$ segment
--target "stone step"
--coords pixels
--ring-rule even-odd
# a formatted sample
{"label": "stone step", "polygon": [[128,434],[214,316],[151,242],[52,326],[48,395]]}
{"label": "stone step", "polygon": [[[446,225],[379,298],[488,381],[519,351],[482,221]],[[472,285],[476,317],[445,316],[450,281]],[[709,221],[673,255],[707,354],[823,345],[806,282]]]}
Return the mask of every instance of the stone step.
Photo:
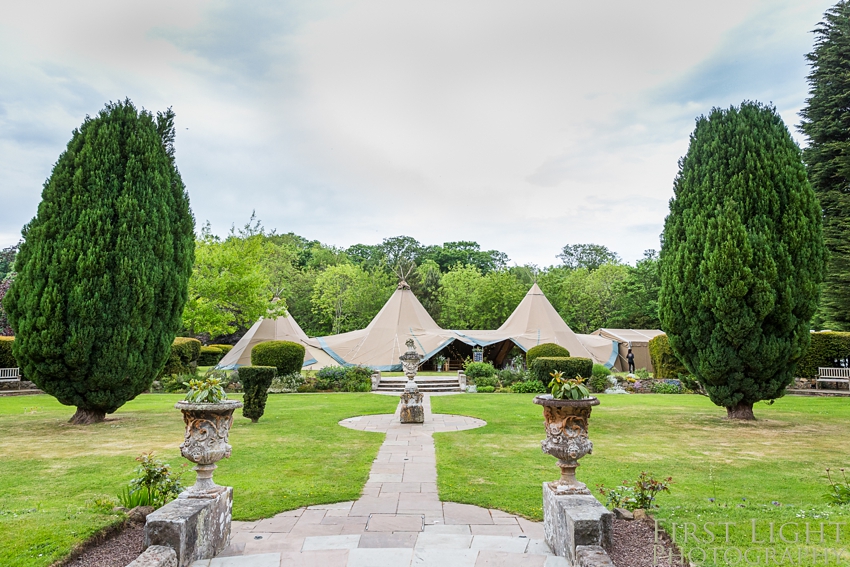
{"label": "stone step", "polygon": [[37,389],[26,389],[24,390],[6,390],[0,391],[0,397],[14,396],[35,395],[44,394],[43,390]]}

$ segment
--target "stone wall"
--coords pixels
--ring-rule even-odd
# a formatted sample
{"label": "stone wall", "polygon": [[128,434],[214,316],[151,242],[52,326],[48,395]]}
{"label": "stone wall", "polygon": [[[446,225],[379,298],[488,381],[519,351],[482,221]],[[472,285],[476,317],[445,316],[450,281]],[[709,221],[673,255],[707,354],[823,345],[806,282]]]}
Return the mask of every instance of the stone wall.
{"label": "stone wall", "polygon": [[579,564],[578,552],[580,547],[590,547],[594,548],[585,550],[587,565],[608,565],[599,558],[600,551],[607,558],[606,550],[611,549],[613,515],[593,496],[589,494],[557,495],[553,492],[548,483],[543,483],[544,530],[546,542],[557,556],[565,557],[573,565]]}

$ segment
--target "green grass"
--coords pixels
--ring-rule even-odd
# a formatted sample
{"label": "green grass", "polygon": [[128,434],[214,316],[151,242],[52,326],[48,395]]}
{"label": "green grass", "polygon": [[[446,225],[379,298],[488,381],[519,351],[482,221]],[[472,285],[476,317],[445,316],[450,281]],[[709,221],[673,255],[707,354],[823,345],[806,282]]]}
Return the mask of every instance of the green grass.
{"label": "green grass", "polygon": [[[105,422],[91,426],[71,426],[66,423],[74,411],[46,396],[0,397],[0,563],[3,567],[46,566],[66,556],[74,546],[123,517],[111,512],[112,500],[133,476],[138,454],[151,451],[176,467],[187,462],[178,453],[184,430],[181,413],[172,407],[183,395],[144,395],[125,405]],[[220,462],[214,480],[235,488],[234,519],[247,521],[306,505],[356,499],[367,479],[370,466],[385,436],[338,427],[338,420],[357,415],[394,412],[396,398],[363,394],[270,395],[265,414],[256,425],[237,413],[230,437],[233,457]],[[194,482],[194,472],[188,471],[184,478],[186,485]]]}
{"label": "green grass", "polygon": [[[796,546],[776,540],[774,544],[752,544],[751,521],[756,520],[756,540],[769,539],[769,523],[797,522],[801,541],[805,539],[805,521],[815,532],[821,522],[848,522],[840,531],[840,545],[850,548],[850,507],[827,507],[823,498],[828,488],[824,470],[850,465],[850,399],[786,397],[772,405],[756,404],[757,422],[741,423],[724,420],[725,410],[696,395],[600,395],[601,405],[594,408],[590,421],[590,437],[594,444],[594,453],[583,458],[576,475],[592,489],[598,484],[617,486],[624,480],[634,480],[644,469],[657,477],[673,476],[672,492],[659,496],[660,508],[653,513],[669,531],[676,522],[680,545],[698,561],[704,548],[710,559],[702,564],[713,565],[711,547],[751,549],[751,560],[761,557],[761,564],[772,563],[766,547],[772,548],[778,562],[789,545],[796,562]],[[432,411],[477,417],[488,421],[487,427],[462,432],[435,434],[440,499],[502,509],[535,520],[542,520],[541,483],[559,478],[555,459],[541,452],[540,442],[544,437],[541,407],[532,403],[533,394],[478,395],[432,397]],[[705,522],[715,522],[714,531],[724,540],[724,527],[718,522],[731,522],[729,543],[705,543],[709,536],[702,530]],[[681,541],[682,523],[698,525],[701,541]],[[826,526],[826,542],[821,547],[835,546],[835,527]],[[793,525],[784,532],[792,540]]]}

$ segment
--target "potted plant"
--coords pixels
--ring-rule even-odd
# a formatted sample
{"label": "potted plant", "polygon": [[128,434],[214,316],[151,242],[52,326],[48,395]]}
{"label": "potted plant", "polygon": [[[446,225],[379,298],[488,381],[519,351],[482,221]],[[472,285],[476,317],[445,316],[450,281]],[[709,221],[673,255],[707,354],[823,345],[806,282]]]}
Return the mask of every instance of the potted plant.
{"label": "potted plant", "polygon": [[549,386],[551,393],[534,397],[534,403],[543,406],[544,418],[547,438],[541,442],[543,452],[556,457],[561,471],[560,480],[549,483],[549,487],[557,494],[591,494],[585,484],[576,479],[575,470],[579,465],[578,459],[592,452],[592,443],[587,436],[588,422],[592,407],[599,404],[599,400],[591,395],[583,383],[584,379],[580,377],[565,379],[561,371],[550,372],[552,379]]}
{"label": "potted plant", "polygon": [[182,456],[195,464],[194,469],[197,473],[196,483],[181,494],[179,498],[214,498],[226,489],[215,484],[212,479],[213,472],[217,467],[216,462],[231,455],[231,447],[228,443],[228,434],[233,422],[233,412],[244,405],[237,400],[228,400],[219,378],[211,376],[201,380],[193,379],[188,384],[189,389],[184,400],[174,406],[182,412],[186,426],[184,442],[180,446]]}

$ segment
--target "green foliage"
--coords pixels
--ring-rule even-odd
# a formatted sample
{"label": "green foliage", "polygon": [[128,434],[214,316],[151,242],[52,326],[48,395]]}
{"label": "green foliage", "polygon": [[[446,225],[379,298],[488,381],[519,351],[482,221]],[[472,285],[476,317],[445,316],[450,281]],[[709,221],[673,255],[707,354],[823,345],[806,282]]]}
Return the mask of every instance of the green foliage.
{"label": "green foliage", "polygon": [[198,365],[202,345],[200,341],[194,338],[178,337],[173,340],[171,347],[169,356],[161,374],[162,376],[175,375],[194,375]]}
{"label": "green foliage", "polygon": [[491,385],[485,385],[483,386],[478,386],[476,390],[477,393],[491,393],[495,392],[496,388],[495,386]]}
{"label": "green foliage", "polygon": [[515,370],[508,368],[506,368],[498,371],[497,375],[499,383],[503,386],[509,386],[515,383],[524,381],[529,378],[528,372],[523,370]]}
{"label": "green foliage", "polygon": [[821,211],[802,164],[800,151],[774,108],[746,101],[739,108],[713,109],[708,117],[700,116],[674,184],[674,194],[664,228],[661,258],[662,287],[659,299],[661,322],[675,354],[704,387],[712,401],[730,412],[751,413],[752,403],[781,397],[793,379],[794,367],[809,343],[809,322],[817,306],[819,286],[823,278],[825,253],[821,231]]}
{"label": "green foliage", "polygon": [[658,313],[658,297],[661,285],[660,266],[657,252],[651,249],[645,251],[642,259],[637,261],[634,268],[629,267],[624,279],[615,282],[613,288],[615,303],[615,308],[611,319],[600,327],[613,328],[650,329],[660,328]]}
{"label": "green foliage", "polygon": [[592,271],[607,263],[618,264],[620,260],[619,256],[614,252],[602,245],[592,244],[578,244],[574,245],[565,245],[558,257],[567,269],[585,269]]}
{"label": "green foliage", "polygon": [[544,383],[535,379],[517,382],[511,385],[511,391],[514,393],[546,393],[547,389]]}
{"label": "green foliage", "polygon": [[225,353],[222,349],[214,346],[202,346],[200,350],[198,361],[198,366],[215,366],[223,357]]}
{"label": "green foliage", "polygon": [[318,390],[331,390],[345,392],[366,392],[371,391],[371,369],[365,367],[352,366],[348,367],[325,367],[317,372],[315,378],[315,388]]}
{"label": "green foliage", "polygon": [[498,380],[495,375],[480,375],[475,378],[469,381],[472,384],[476,384],[478,391],[481,391],[481,387],[497,387],[500,385]]}
{"label": "green foliage", "polygon": [[464,373],[472,384],[478,384],[477,380],[481,378],[490,378],[496,376],[496,370],[490,362],[470,362],[464,366]]}
{"label": "green foliage", "polygon": [[559,371],[554,371],[550,373],[551,381],[549,385],[550,391],[554,399],[575,400],[579,400],[587,397],[591,394],[583,384],[584,378],[575,378],[569,379],[564,377],[564,373]]}
{"label": "green foliage", "polygon": [[277,369],[273,366],[265,366],[253,365],[240,368],[239,373],[240,379],[242,383],[244,393],[243,402],[243,416],[250,419],[253,423],[257,423],[259,419],[264,413],[268,395],[268,391],[277,373]]}
{"label": "green foliage", "polygon": [[605,488],[603,484],[597,485],[599,493],[607,498],[606,505],[610,508],[621,507],[630,510],[642,509],[647,510],[659,507],[654,501],[660,492],[669,492],[669,486],[672,481],[672,476],[662,480],[657,480],[646,472],[642,471],[633,486],[625,479],[621,486],[614,488]]}
{"label": "green foliage", "polygon": [[592,271],[586,268],[569,269],[564,267],[551,268],[539,276],[539,285],[554,307],[572,330],[578,333],[590,333],[602,327],[624,324],[618,321],[622,310],[623,297],[621,289],[633,268],[626,265],[607,263]]}
{"label": "green foliage", "polygon": [[650,388],[650,392],[657,394],[681,394],[681,387],[676,380],[671,380],[663,381],[659,380],[653,382]]}
{"label": "green foliage", "polygon": [[334,334],[365,328],[393,293],[395,286],[393,277],[382,271],[367,272],[357,265],[349,264],[342,264],[329,267],[317,276],[311,295],[312,310],[329,331]]}
{"label": "green foliage", "polygon": [[160,377],[159,382],[164,392],[169,393],[184,393],[188,391],[187,385],[191,380],[196,378],[195,374],[180,375],[176,374],[168,374]]}
{"label": "green foliage", "polygon": [[346,372],[346,368],[338,366],[329,366],[321,369],[315,374],[315,388],[318,390],[332,390],[345,380]]}
{"label": "green foliage", "polygon": [[643,380],[651,379],[652,377],[651,373],[645,368],[639,368],[635,370],[634,374],[638,379]]}
{"label": "green foliage", "polygon": [[678,378],[680,374],[688,374],[687,369],[679,360],[670,345],[669,340],[666,334],[654,336],[648,343],[648,348],[652,365],[654,369],[654,375],[657,379],[672,378]]}
{"label": "green foliage", "polygon": [[547,385],[552,379],[551,374],[554,372],[563,372],[564,378],[569,379],[579,377],[586,378],[591,376],[593,363],[591,359],[576,357],[537,357],[530,366],[530,373],[538,380]]}
{"label": "green foliage", "polygon": [[18,365],[13,354],[13,349],[14,337],[0,336],[0,368],[16,368]]}
{"label": "green foliage", "polygon": [[530,369],[535,359],[539,357],[569,357],[570,355],[569,351],[565,348],[554,343],[545,343],[533,347],[528,350],[526,354],[526,366]]}
{"label": "green foliage", "polygon": [[831,477],[831,472],[828,467],[826,470],[831,490],[827,492],[826,497],[829,502],[836,505],[850,505],[850,482],[848,482],[844,468],[839,469],[841,473],[842,477],[841,481],[835,482]]}
{"label": "green foliage", "polygon": [[184,400],[193,403],[208,403],[213,404],[222,402],[227,398],[226,393],[223,387],[221,378],[214,375],[210,375],[200,379],[192,379],[186,385],[188,389]]}
{"label": "green foliage", "polygon": [[850,333],[844,332],[819,332],[810,334],[810,344],[804,355],[797,364],[796,376],[806,378],[817,378],[819,367],[836,367],[835,360],[850,358]]}
{"label": "green foliage", "polygon": [[594,373],[588,381],[588,385],[591,391],[595,393],[601,393],[611,386],[608,380],[608,374],[603,375],[599,374]]}
{"label": "green foliage", "polygon": [[850,251],[847,246],[850,236],[850,194],[846,191],[850,181],[850,132],[847,127],[850,111],[850,77],[845,64],[850,57],[850,41],[847,36],[850,25],[850,5],[843,0],[825,12],[823,21],[816,25],[814,50],[806,56],[812,68],[808,78],[810,96],[801,112],[802,119],[800,128],[809,140],[803,156],[808,172],[808,177],[819,200],[823,216],[823,237],[829,256],[818,314],[820,327],[840,331],[850,331]]}
{"label": "green foliage", "polygon": [[136,470],[137,475],[119,495],[122,506],[130,509],[141,505],[159,508],[175,498],[184,490],[181,481],[181,477],[184,471],[175,474],[170,465],[154,457],[154,452],[140,454],[136,459],[139,464]]}
{"label": "green foliage", "polygon": [[513,272],[505,269],[482,273],[477,266],[457,264],[440,279],[439,302],[440,323],[444,328],[461,329],[494,329],[499,327],[510,315],[526,294],[529,286],[519,280]]}
{"label": "green foliage", "polygon": [[76,406],[81,417],[97,421],[147,389],[165,364],[187,297],[187,282],[192,270],[194,221],[185,189],[174,160],[174,114],[170,109],[154,117],[149,111],[138,111],[129,100],[109,104],[95,118],[87,117],[60,155],[43,190],[37,214],[25,228],[25,239],[16,258],[17,277],[2,303],[16,335],[14,354],[27,378],[66,405]]}
{"label": "green foliage", "polygon": [[272,384],[269,389],[269,393],[287,393],[299,391],[300,387],[305,384],[305,378],[300,372],[286,375],[277,375],[272,382]]}
{"label": "green foliage", "polygon": [[19,242],[18,244],[8,247],[0,249],[0,282],[8,276],[14,272],[14,263],[20,244]]}
{"label": "green foliage", "polygon": [[287,341],[267,341],[254,346],[251,352],[251,364],[257,366],[272,366],[277,369],[277,373],[281,376],[298,373],[303,366],[305,354],[305,350],[304,346],[298,343]]}
{"label": "green foliage", "polygon": [[610,369],[603,365],[602,364],[594,363],[592,367],[591,376],[594,377],[598,377],[607,378],[611,373]]}
{"label": "green foliage", "polygon": [[233,350],[234,345],[226,344],[211,344],[207,346],[218,348],[220,350],[225,354],[229,353],[232,348]]}

